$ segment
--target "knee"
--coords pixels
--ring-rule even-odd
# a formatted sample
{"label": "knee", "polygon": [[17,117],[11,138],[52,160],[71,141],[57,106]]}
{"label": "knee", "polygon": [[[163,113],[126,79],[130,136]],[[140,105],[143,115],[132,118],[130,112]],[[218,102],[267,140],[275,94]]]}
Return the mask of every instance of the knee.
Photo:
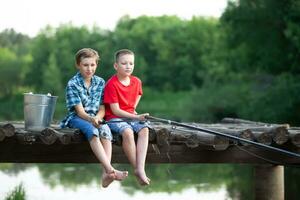
{"label": "knee", "polygon": [[149,135],[149,131],[148,127],[145,127],[140,130],[138,135],[141,136],[148,136]]}
{"label": "knee", "polygon": [[132,130],[128,128],[126,129],[122,132],[122,136],[123,140],[134,140],[134,134]]}

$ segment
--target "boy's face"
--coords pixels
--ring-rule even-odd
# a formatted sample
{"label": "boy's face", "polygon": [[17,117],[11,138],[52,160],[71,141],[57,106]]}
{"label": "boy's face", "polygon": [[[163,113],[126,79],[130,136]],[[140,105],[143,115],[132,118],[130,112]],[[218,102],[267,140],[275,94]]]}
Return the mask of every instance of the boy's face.
{"label": "boy's face", "polygon": [[132,73],[134,69],[134,55],[128,54],[123,54],[125,55],[121,55],[118,60],[114,65],[114,67],[116,70],[118,75],[124,76],[130,76]]}
{"label": "boy's face", "polygon": [[79,66],[77,63],[77,68],[80,72],[84,79],[88,79],[92,78],[92,77],[95,73],[97,66],[96,59],[92,57],[88,57],[90,58],[82,58],[80,64],[79,62]]}

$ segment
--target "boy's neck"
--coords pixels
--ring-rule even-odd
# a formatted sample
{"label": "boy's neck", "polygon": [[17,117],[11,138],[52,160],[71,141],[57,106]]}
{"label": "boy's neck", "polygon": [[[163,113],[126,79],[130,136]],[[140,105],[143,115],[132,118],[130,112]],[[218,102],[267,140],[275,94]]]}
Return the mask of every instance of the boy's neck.
{"label": "boy's neck", "polygon": [[118,74],[116,74],[116,75],[118,79],[123,85],[128,86],[130,83],[130,76],[122,76]]}
{"label": "boy's neck", "polygon": [[84,83],[87,88],[89,88],[91,84],[91,79],[90,78],[88,79],[84,79]]}

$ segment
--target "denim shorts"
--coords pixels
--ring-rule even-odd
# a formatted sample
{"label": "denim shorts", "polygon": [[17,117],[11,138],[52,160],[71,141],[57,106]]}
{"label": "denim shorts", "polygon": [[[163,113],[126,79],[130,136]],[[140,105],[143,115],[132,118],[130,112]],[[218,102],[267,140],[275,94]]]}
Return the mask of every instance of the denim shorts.
{"label": "denim shorts", "polygon": [[[120,135],[123,133],[125,129],[129,128],[129,129],[133,130],[134,133],[139,133],[140,130],[146,127],[150,128],[150,126],[148,122],[136,121],[132,121],[128,122],[124,121],[120,118],[116,118],[109,120],[107,123],[112,132],[112,133]],[[121,122],[116,122],[116,121],[120,121]],[[110,123],[111,122],[113,123]]]}
{"label": "denim shorts", "polygon": [[88,141],[90,141],[91,140],[93,136],[98,136],[96,137],[107,139],[111,141],[112,141],[112,134],[110,129],[108,125],[106,124],[101,125],[100,128],[97,128],[93,126],[93,124],[77,116],[75,116],[69,121],[68,126],[70,128],[76,128],[78,129],[84,134]]}

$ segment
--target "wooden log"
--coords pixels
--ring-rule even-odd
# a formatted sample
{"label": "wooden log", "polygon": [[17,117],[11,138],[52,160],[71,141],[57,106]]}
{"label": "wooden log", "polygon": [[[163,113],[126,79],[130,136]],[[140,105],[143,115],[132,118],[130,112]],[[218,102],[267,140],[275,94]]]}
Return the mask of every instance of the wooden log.
{"label": "wooden log", "polygon": [[188,144],[194,143],[194,141],[199,141],[197,142],[199,146],[202,146],[209,147],[205,149],[211,149],[216,150],[218,151],[227,149],[229,145],[229,140],[226,138],[219,136],[212,135],[204,132],[199,131],[195,133],[197,134],[192,134],[188,141],[187,142],[187,146],[189,146]]}
{"label": "wooden log", "polygon": [[272,144],[272,134],[269,132],[264,132],[252,131],[252,132],[254,136],[256,141],[263,144],[270,145]]}
{"label": "wooden log", "polygon": [[158,146],[164,147],[168,147],[169,145],[169,140],[168,142],[171,133],[170,130],[169,130],[165,128],[161,128],[163,129],[159,129],[156,133],[156,142]]}
{"label": "wooden log", "polygon": [[280,126],[279,127],[275,127],[271,129],[272,137],[274,142],[277,144],[281,145],[288,141],[289,137],[289,134],[287,129],[285,128],[287,127]]}
{"label": "wooden log", "polygon": [[221,123],[227,123],[242,124],[253,124],[260,125],[264,125],[267,123],[253,121],[249,120],[242,119],[236,118],[223,118],[221,121]]}
{"label": "wooden log", "polygon": [[6,137],[10,137],[14,135],[15,133],[15,127],[11,124],[9,123],[4,125],[0,128],[4,130],[5,134]]}
{"label": "wooden log", "polygon": [[[211,128],[211,130],[212,130],[226,134],[231,135],[248,140],[250,141],[254,141],[254,135],[253,135],[251,130],[249,129],[243,129],[239,130],[233,129],[217,128]],[[236,141],[240,144],[245,146],[249,145],[249,143],[238,141]]]}
{"label": "wooden log", "polygon": [[288,130],[289,134],[289,137],[293,145],[297,146],[295,147],[300,147],[300,128],[299,130],[291,129],[293,130]]}
{"label": "wooden log", "polygon": [[[156,130],[154,128],[150,128],[149,131],[149,142],[152,143],[156,142]],[[160,127],[156,128],[156,129],[160,129],[158,128]]]}
{"label": "wooden log", "polygon": [[52,128],[48,128],[44,129],[39,135],[39,138],[44,144],[49,145],[54,144],[58,138],[58,137],[55,132]]}
{"label": "wooden log", "polygon": [[224,150],[228,148],[229,144],[229,140],[226,138],[219,136],[214,135],[199,131],[192,131],[188,129],[179,128],[175,128],[171,133],[170,141],[172,142],[176,142],[185,143],[188,147],[193,148],[200,146],[204,147],[207,149],[220,150]]}
{"label": "wooden log", "polygon": [[30,133],[26,131],[21,131],[23,130],[16,132],[16,138],[18,142],[18,144],[27,145],[31,145],[36,143],[37,139],[37,135],[35,134]]}
{"label": "wooden log", "polygon": [[254,121],[242,119],[234,118],[223,118],[221,121],[221,123],[225,123],[242,124],[246,124],[262,126],[272,126],[276,125],[283,126],[287,128],[291,127],[290,126],[289,124],[273,124],[261,122]]}
{"label": "wooden log", "polygon": [[[198,125],[200,124],[193,123],[193,126],[199,127],[222,133],[229,135],[235,136],[240,138],[245,139],[250,141],[254,141],[254,136],[249,128],[230,128],[220,124],[216,124],[211,125],[205,124]],[[242,141],[235,140],[235,142],[245,146],[249,145],[249,143],[245,142],[240,142]]]}
{"label": "wooden log", "polygon": [[[56,130],[52,128],[46,128],[48,129],[44,131],[47,131],[47,134],[52,135],[56,135],[58,139],[61,143],[67,145],[65,144],[70,144],[72,139],[72,135],[75,133],[61,132]],[[50,143],[48,139],[49,144],[53,144],[55,142],[55,138],[53,143],[53,141],[50,141]]]}
{"label": "wooden log", "polygon": [[288,141],[289,137],[287,128],[285,126],[277,125],[279,126],[263,127],[256,127],[248,128],[253,132],[264,132],[270,134],[271,134],[273,141],[277,144],[281,145]]}
{"label": "wooden log", "polygon": [[1,125],[0,128],[0,141],[3,141],[5,137],[12,137],[15,133],[15,128],[12,124],[8,123],[7,124]]}
{"label": "wooden log", "polygon": [[81,143],[85,141],[87,141],[83,134],[79,129],[68,128],[58,129],[60,128],[56,129],[55,130],[61,133],[70,135],[71,137],[71,143]]}

